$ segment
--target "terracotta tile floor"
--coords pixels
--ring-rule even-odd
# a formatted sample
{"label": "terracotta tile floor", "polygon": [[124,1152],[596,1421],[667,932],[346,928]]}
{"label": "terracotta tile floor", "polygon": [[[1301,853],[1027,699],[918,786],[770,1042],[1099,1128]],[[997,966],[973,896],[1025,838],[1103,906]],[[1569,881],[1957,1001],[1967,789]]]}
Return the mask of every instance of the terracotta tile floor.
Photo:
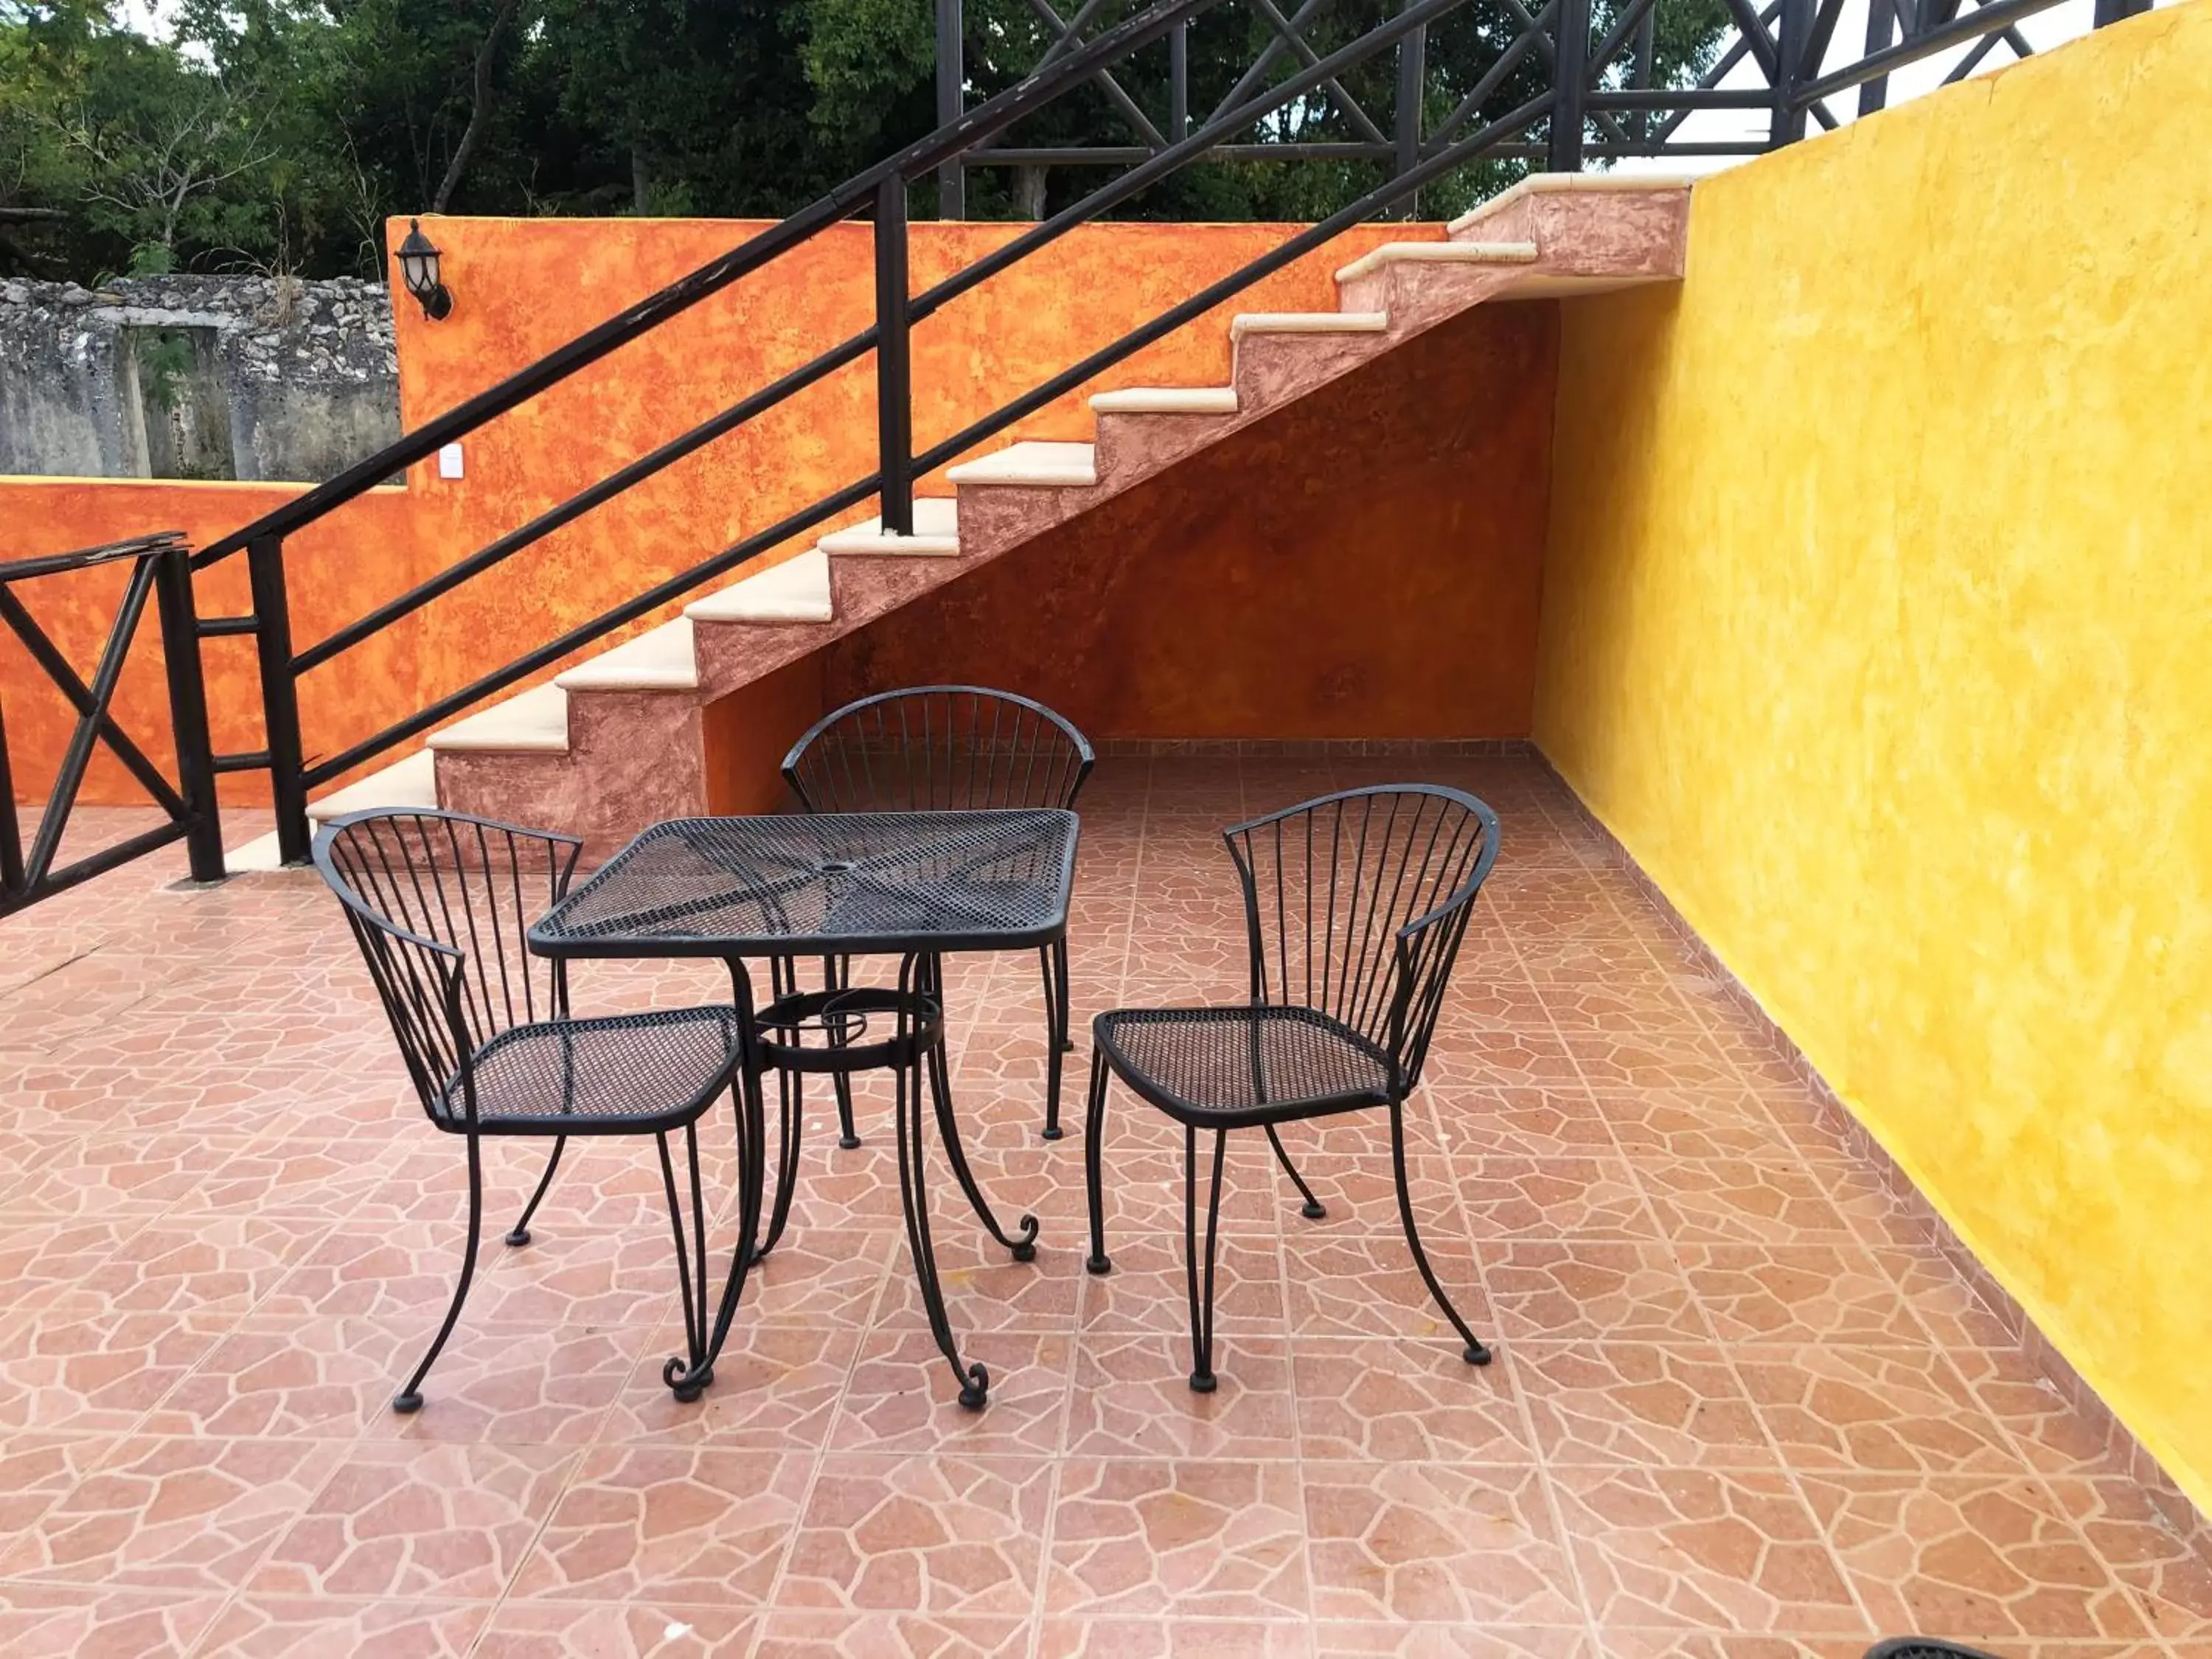
{"label": "terracotta tile floor", "polygon": [[[459,1150],[422,1121],[335,906],[312,877],[273,876],[197,894],[158,890],[181,866],[138,865],[0,927],[0,1654],[71,1654],[1218,1656],[1839,1656],[1916,1626],[2021,1656],[2212,1656],[2212,1585],[2126,1480],[2069,1449],[2087,1442],[1924,1241],[1900,1226],[1781,1066],[1529,762],[1306,763],[1210,760],[1106,763],[1088,794],[1073,963],[1077,1008],[1241,992],[1241,919],[1218,826],[1333,786],[1412,770],[1471,786],[1500,810],[1506,835],[1413,1116],[1413,1183],[1437,1267],[1500,1356],[1486,1370],[1461,1364],[1403,1253],[1380,1123],[1347,1121],[1292,1136],[1330,1213],[1302,1220],[1255,1140],[1231,1156],[1217,1395],[1187,1390],[1176,1141],[1125,1097],[1110,1120],[1112,1278],[1081,1273],[1081,1141],[1037,1139],[1042,1060],[1033,960],[964,961],[954,969],[957,1091],[979,1175],[1003,1207],[1044,1220],[1037,1262],[1012,1266],[937,1195],[953,1319],[997,1382],[984,1414],[956,1407],[905,1273],[885,1095],[863,1091],[865,1147],[837,1152],[818,1106],[793,1232],[745,1308],[708,1399],[678,1407],[657,1378],[679,1338],[656,1170],[631,1146],[573,1152],[526,1250],[489,1244],[478,1289],[417,1418],[393,1417],[386,1400],[436,1321],[457,1264]],[[585,1009],[716,996],[714,970],[583,967],[575,982]],[[497,1209],[519,1206],[534,1168],[501,1158]]]}

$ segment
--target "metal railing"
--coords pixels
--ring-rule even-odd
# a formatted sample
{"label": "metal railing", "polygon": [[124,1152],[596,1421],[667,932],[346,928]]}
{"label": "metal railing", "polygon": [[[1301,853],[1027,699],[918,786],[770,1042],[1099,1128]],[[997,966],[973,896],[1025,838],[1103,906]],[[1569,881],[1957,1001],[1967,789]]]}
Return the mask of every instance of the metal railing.
{"label": "metal railing", "polygon": [[[1802,137],[1807,117],[1833,125],[1824,100],[1855,86],[1875,98],[1896,69],[1971,40],[2002,40],[2017,20],[2060,0],[1996,0],[1965,13],[1951,0],[1878,0],[1865,55],[1832,71],[1822,68],[1843,0],[1728,0],[1739,36],[1692,86],[1650,86],[1652,0],[1626,0],[1596,40],[1588,0],[1415,0],[1330,52],[1291,38],[1327,0],[1307,0],[1287,19],[1271,0],[1162,0],[1083,40],[1098,3],[1087,0],[1036,70],[972,110],[961,107],[957,0],[943,0],[939,45],[954,74],[939,88],[945,123],[927,137],[316,489],[204,549],[192,562],[201,568],[243,551],[249,563],[253,613],[201,623],[202,635],[252,633],[257,641],[268,739],[265,750],[214,757],[214,770],[269,769],[282,858],[295,864],[308,856],[308,793],[874,495],[887,528],[911,532],[913,483],[1355,225],[1417,200],[1419,190],[1468,165],[1507,157],[1572,171],[1595,158],[1707,152],[1672,137],[1698,109],[1766,109],[1765,149]],[[578,373],[861,211],[873,216],[876,319],[867,327],[320,641],[300,647],[292,641],[286,586],[286,540],[394,475]],[[340,751],[306,760],[297,682],[428,604],[844,368],[873,354],[878,392],[878,467]],[[1361,137],[1362,155],[1389,161],[1388,176],[1326,218],[949,436],[917,448],[913,425],[909,331],[946,305],[1075,228],[1116,210],[1184,166],[1259,151],[1296,160],[1301,148],[1264,142],[1270,118],[1296,100],[1331,100],[1347,72],[1393,53],[1400,107],[1389,137]],[[1107,153],[1050,152],[1054,161],[1113,162],[1123,171],[965,268],[916,295],[908,282],[908,191],[934,173],[942,204],[957,207],[966,170],[1030,155],[1009,137],[1022,121],[1156,45],[1168,52],[1170,104],[1163,126],[1123,91],[1113,102],[1139,117],[1141,143]],[[1188,28],[1202,15],[1237,3],[1255,7],[1278,40],[1201,118],[1188,106]],[[1422,122],[1424,42],[1431,26],[1466,9],[1497,25],[1498,48],[1437,124]],[[1748,60],[1768,77],[1765,90],[1720,87],[1720,80]],[[2100,21],[2141,8],[2148,0],[2099,0]]]}
{"label": "metal railing", "polygon": [[[222,848],[186,543],[181,532],[167,532],[98,547],[0,564],[0,616],[35,664],[76,712],[76,722],[27,854],[21,843],[4,717],[0,717],[0,916],[3,916],[180,839],[186,841],[191,878],[210,882],[223,877]],[[90,683],[86,684],[15,590],[40,578],[125,562],[131,563],[125,586]],[[104,743],[165,815],[165,823],[63,864],[57,861],[95,744]],[[150,597],[157,608],[178,763],[174,784],[113,718],[113,701]]]}

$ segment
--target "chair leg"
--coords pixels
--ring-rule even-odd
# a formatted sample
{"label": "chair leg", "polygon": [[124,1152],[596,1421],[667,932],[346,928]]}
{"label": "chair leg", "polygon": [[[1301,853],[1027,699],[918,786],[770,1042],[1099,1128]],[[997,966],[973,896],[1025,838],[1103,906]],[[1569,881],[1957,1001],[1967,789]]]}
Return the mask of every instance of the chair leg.
{"label": "chair leg", "polygon": [[549,1189],[565,1147],[566,1135],[556,1138],[550,1156],[536,1188],[515,1224],[505,1237],[505,1243],[511,1247],[526,1246],[531,1241],[529,1223]]}
{"label": "chair leg", "polygon": [[674,1241],[686,1342],[684,1363],[672,1358],[665,1368],[665,1377],[683,1375],[685,1386],[677,1391],[677,1398],[688,1403],[712,1380],[711,1365],[708,1364],[709,1270],[706,1248],[704,1201],[696,1122],[684,1125],[692,1223],[690,1237],[687,1240],[680,1184],[672,1164],[665,1132],[655,1135]]}
{"label": "chair leg", "polygon": [[1390,1103],[1393,1158],[1395,1188],[1405,1234],[1416,1266],[1437,1304],[1464,1340],[1463,1358],[1471,1364],[1486,1365],[1491,1362],[1492,1352],[1479,1340],[1448,1297],[1433,1271],[1419,1238],[1411,1200],[1407,1173],[1401,1102],[1394,1098]]}
{"label": "chair leg", "polygon": [[1095,1045],[1087,1106],[1085,1154],[1086,1186],[1091,1235],[1091,1251],[1085,1263],[1086,1270],[1096,1276],[1111,1273],[1113,1265],[1106,1251],[1103,1231],[1102,1154],[1103,1117],[1109,1084],[1109,1074],[1103,1049]]}
{"label": "chair leg", "polygon": [[1306,1219],[1324,1219],[1327,1212],[1298,1173],[1279,1138],[1275,1125],[1270,1124],[1265,1126],[1267,1139],[1278,1161],[1304,1200],[1301,1213]]}
{"label": "chair leg", "polygon": [[[833,1086],[838,1110],[840,1131],[838,1146],[844,1150],[857,1149],[862,1143],[855,1130],[851,1075],[842,1072],[833,1074]],[[850,958],[823,957],[824,988],[830,990],[843,989],[849,984]],[[829,1038],[831,1046],[844,1047],[843,1036],[834,1031]]]}
{"label": "chair leg", "polygon": [[467,1136],[469,1197],[466,1248],[460,1277],[446,1316],[429,1347],[403,1389],[392,1400],[394,1411],[405,1415],[420,1410],[423,1403],[420,1386],[453,1332],[472,1282],[478,1250],[483,1208],[481,1159],[477,1137],[472,1133]]}
{"label": "chair leg", "polygon": [[774,1250],[785,1231],[797,1182],[803,1130],[802,1078],[796,1073],[783,1071],[778,1073],[779,1105],[779,1146],[777,1162],[777,1187],[766,1234],[753,1255],[756,1262]]}
{"label": "chair leg", "polygon": [[1048,1038],[1048,1108],[1043,1138],[1050,1140],[1062,1138],[1060,1112],[1063,1067],[1062,1056],[1074,1048],[1069,1033],[1070,1014],[1069,973],[1065,939],[1039,950],[1047,1011]]}
{"label": "chair leg", "polygon": [[1195,1207],[1197,1174],[1197,1130],[1186,1124],[1186,1262],[1194,1358],[1188,1385],[1195,1392],[1210,1395],[1218,1386],[1212,1367],[1215,1281],[1218,1216],[1222,1190],[1225,1132],[1216,1129],[1204,1244],[1203,1285],[1201,1288]]}

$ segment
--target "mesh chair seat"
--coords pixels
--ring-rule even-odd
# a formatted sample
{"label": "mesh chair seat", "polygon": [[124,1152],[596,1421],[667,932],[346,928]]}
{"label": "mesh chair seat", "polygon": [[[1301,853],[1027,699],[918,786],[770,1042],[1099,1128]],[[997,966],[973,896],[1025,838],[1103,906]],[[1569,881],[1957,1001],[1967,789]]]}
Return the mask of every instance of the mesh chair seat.
{"label": "mesh chair seat", "polygon": [[[675,1127],[699,1115],[726,1082],[740,1055],[740,1026],[734,1009],[723,1005],[577,1019],[558,1019],[518,1026],[491,1038],[475,1052],[473,1071],[479,1130],[485,1133],[626,1133]],[[439,1092],[440,1117],[450,1129],[464,1127],[466,1112],[458,1072]]]}
{"label": "mesh chair seat", "polygon": [[1384,1052],[1343,1022],[1304,1006],[1252,1006],[1213,1008],[1120,1010],[1102,1013],[1094,1023],[1094,1039],[1118,1074],[1142,1097],[1180,1121],[1218,1128],[1268,1123],[1389,1103],[1392,1067]]}

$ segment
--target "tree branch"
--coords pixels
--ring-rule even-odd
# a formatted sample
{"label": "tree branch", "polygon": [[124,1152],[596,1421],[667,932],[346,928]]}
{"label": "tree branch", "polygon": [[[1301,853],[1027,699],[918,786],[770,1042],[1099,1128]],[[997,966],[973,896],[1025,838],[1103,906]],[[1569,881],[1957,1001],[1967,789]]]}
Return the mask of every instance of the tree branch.
{"label": "tree branch", "polygon": [[520,0],[503,0],[494,16],[475,61],[470,118],[431,204],[431,212],[444,213],[482,137],[485,118],[492,101],[492,73],[497,44]]}

